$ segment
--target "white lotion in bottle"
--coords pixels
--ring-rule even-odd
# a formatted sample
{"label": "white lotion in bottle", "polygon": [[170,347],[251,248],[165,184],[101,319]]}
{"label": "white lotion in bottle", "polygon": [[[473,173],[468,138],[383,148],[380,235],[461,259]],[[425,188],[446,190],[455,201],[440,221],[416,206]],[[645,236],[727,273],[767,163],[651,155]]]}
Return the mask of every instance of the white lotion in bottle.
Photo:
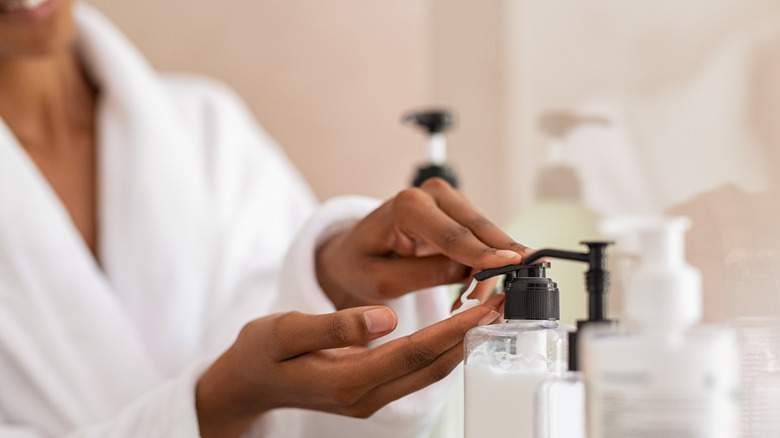
{"label": "white lotion in bottle", "polygon": [[534,437],[535,419],[534,407],[537,388],[543,380],[563,374],[566,369],[568,331],[572,328],[556,323],[559,316],[558,290],[555,283],[545,276],[545,269],[549,267],[550,263],[540,263],[535,265],[514,267],[517,274],[506,286],[505,316],[506,322],[473,328],[466,334],[464,367],[465,381],[465,438],[479,438],[493,436],[529,438]]}

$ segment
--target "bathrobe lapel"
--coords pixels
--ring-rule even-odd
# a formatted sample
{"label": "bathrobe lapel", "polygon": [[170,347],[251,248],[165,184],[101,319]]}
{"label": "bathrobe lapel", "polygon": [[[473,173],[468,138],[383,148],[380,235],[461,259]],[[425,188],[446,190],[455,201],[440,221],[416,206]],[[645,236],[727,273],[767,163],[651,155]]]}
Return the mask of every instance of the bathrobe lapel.
{"label": "bathrobe lapel", "polygon": [[[109,407],[104,403],[122,393],[129,398],[159,379],[160,371],[144,345],[135,324],[121,306],[115,293],[73,224],[63,205],[5,125],[0,126],[0,261],[0,342],[8,356],[0,358],[0,365],[8,375],[17,377],[4,380],[0,400],[4,410],[12,412],[17,408],[28,413],[31,407],[37,408],[42,416],[52,416],[64,424],[77,424],[104,416]],[[21,393],[31,399],[14,399]],[[26,391],[13,391],[17,384]]]}
{"label": "bathrobe lapel", "polygon": [[97,13],[84,9],[81,16],[96,14],[79,27],[81,55],[101,91],[98,116],[99,252],[102,266],[98,265],[73,224],[66,209],[5,124],[0,125],[0,318],[1,368],[5,376],[16,376],[4,382],[0,397],[2,410],[20,418],[31,412],[50,419],[41,423],[66,425],[85,424],[110,417],[120,407],[174,373],[198,355],[197,336],[204,296],[198,289],[208,287],[209,277],[179,274],[205,272],[213,233],[205,214],[205,180],[188,149],[197,146],[162,95],[163,91],[140,56]]}
{"label": "bathrobe lapel", "polygon": [[155,357],[167,358],[160,365],[167,376],[179,370],[196,355],[202,328],[203,299],[213,280],[208,278],[210,258],[214,251],[214,224],[209,209],[206,171],[202,163],[202,151],[199,140],[190,130],[201,128],[186,126],[159,79],[140,54],[99,15],[80,26],[84,36],[78,45],[102,92],[98,139],[101,146],[99,159],[101,235],[100,254],[104,270],[123,306],[137,325]]}

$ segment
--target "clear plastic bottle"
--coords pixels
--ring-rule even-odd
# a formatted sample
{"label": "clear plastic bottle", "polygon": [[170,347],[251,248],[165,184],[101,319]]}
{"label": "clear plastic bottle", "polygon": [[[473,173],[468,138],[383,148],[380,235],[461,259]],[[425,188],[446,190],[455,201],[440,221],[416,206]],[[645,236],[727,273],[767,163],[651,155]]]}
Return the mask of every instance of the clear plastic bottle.
{"label": "clear plastic bottle", "polygon": [[534,407],[537,388],[541,382],[551,377],[563,375],[567,369],[568,351],[568,333],[573,327],[558,324],[559,302],[557,285],[545,276],[545,269],[549,267],[550,263],[539,263],[534,265],[517,267],[516,276],[506,284],[505,323],[476,327],[468,332],[465,339],[465,438],[480,438],[490,436],[509,436],[521,438],[530,438],[534,437],[535,421]]}

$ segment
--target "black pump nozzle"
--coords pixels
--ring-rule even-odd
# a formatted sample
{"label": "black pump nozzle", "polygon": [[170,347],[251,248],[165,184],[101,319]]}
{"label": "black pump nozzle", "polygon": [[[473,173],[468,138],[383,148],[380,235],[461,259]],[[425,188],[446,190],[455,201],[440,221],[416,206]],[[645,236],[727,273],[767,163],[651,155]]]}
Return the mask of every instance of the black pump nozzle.
{"label": "black pump nozzle", "polygon": [[[588,263],[589,268],[586,274],[586,287],[588,295],[588,320],[577,320],[577,327],[578,331],[587,324],[599,323],[611,325],[615,324],[616,320],[611,320],[606,318],[607,308],[606,294],[609,284],[609,273],[606,268],[606,248],[613,242],[596,241],[580,242],[588,247],[588,252],[584,253],[553,249],[542,249],[535,252],[530,256],[524,259],[522,265],[512,265],[483,271],[474,275],[475,279],[479,281],[495,276],[517,271],[525,265],[530,265],[542,258],[556,258],[583,262]],[[577,345],[577,332],[570,332],[569,337],[569,370],[578,370]]]}
{"label": "black pump nozzle", "polygon": [[429,111],[413,112],[405,114],[402,121],[405,123],[412,123],[427,130],[428,134],[443,133],[455,125],[455,117],[453,112],[446,110],[431,110]]}
{"label": "black pump nozzle", "polygon": [[556,283],[546,276],[546,270],[552,265],[548,262],[525,265],[520,265],[515,268],[512,280],[507,283],[505,289],[504,318],[508,319],[523,320],[539,320],[556,321],[560,318],[559,291]]}
{"label": "black pump nozzle", "polygon": [[543,249],[536,252],[523,261],[526,265],[542,258],[547,257],[585,262],[589,264],[589,269],[586,273],[586,288],[588,295],[588,322],[606,320],[607,307],[606,296],[609,285],[609,273],[606,268],[606,249],[612,242],[594,241],[590,242],[581,242],[581,244],[587,245],[590,250],[586,253],[581,253],[569,251],[550,249]]}
{"label": "black pump nozzle", "polygon": [[429,144],[428,151],[430,163],[428,165],[419,167],[416,175],[413,181],[413,186],[418,187],[428,178],[437,177],[442,178],[455,188],[459,185],[454,171],[446,163],[446,141],[444,138],[444,133],[455,125],[455,116],[453,112],[448,110],[429,110],[407,113],[403,118],[403,123],[411,123],[424,129],[429,134]]}

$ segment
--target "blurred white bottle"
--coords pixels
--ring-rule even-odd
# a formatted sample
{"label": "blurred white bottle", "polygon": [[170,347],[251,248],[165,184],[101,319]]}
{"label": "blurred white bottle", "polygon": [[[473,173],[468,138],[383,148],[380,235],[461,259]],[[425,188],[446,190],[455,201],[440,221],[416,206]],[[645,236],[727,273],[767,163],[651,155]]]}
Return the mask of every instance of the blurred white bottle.
{"label": "blurred white bottle", "polygon": [[699,273],[684,261],[684,233],[690,224],[686,218],[658,218],[636,220],[625,224],[623,229],[640,234],[642,251],[638,266],[627,275],[623,330],[616,331],[584,330],[580,345],[580,358],[587,391],[587,421],[589,438],[685,437],[690,438],[735,438],[739,436],[739,356],[735,331],[725,327],[697,325],[701,318],[701,279]]}
{"label": "blurred white bottle", "polygon": [[[739,334],[742,346],[741,353],[742,381],[743,385],[742,398],[742,438],[780,437],[780,317],[743,317],[735,321],[735,326]],[[745,291],[734,290],[738,293]]]}

